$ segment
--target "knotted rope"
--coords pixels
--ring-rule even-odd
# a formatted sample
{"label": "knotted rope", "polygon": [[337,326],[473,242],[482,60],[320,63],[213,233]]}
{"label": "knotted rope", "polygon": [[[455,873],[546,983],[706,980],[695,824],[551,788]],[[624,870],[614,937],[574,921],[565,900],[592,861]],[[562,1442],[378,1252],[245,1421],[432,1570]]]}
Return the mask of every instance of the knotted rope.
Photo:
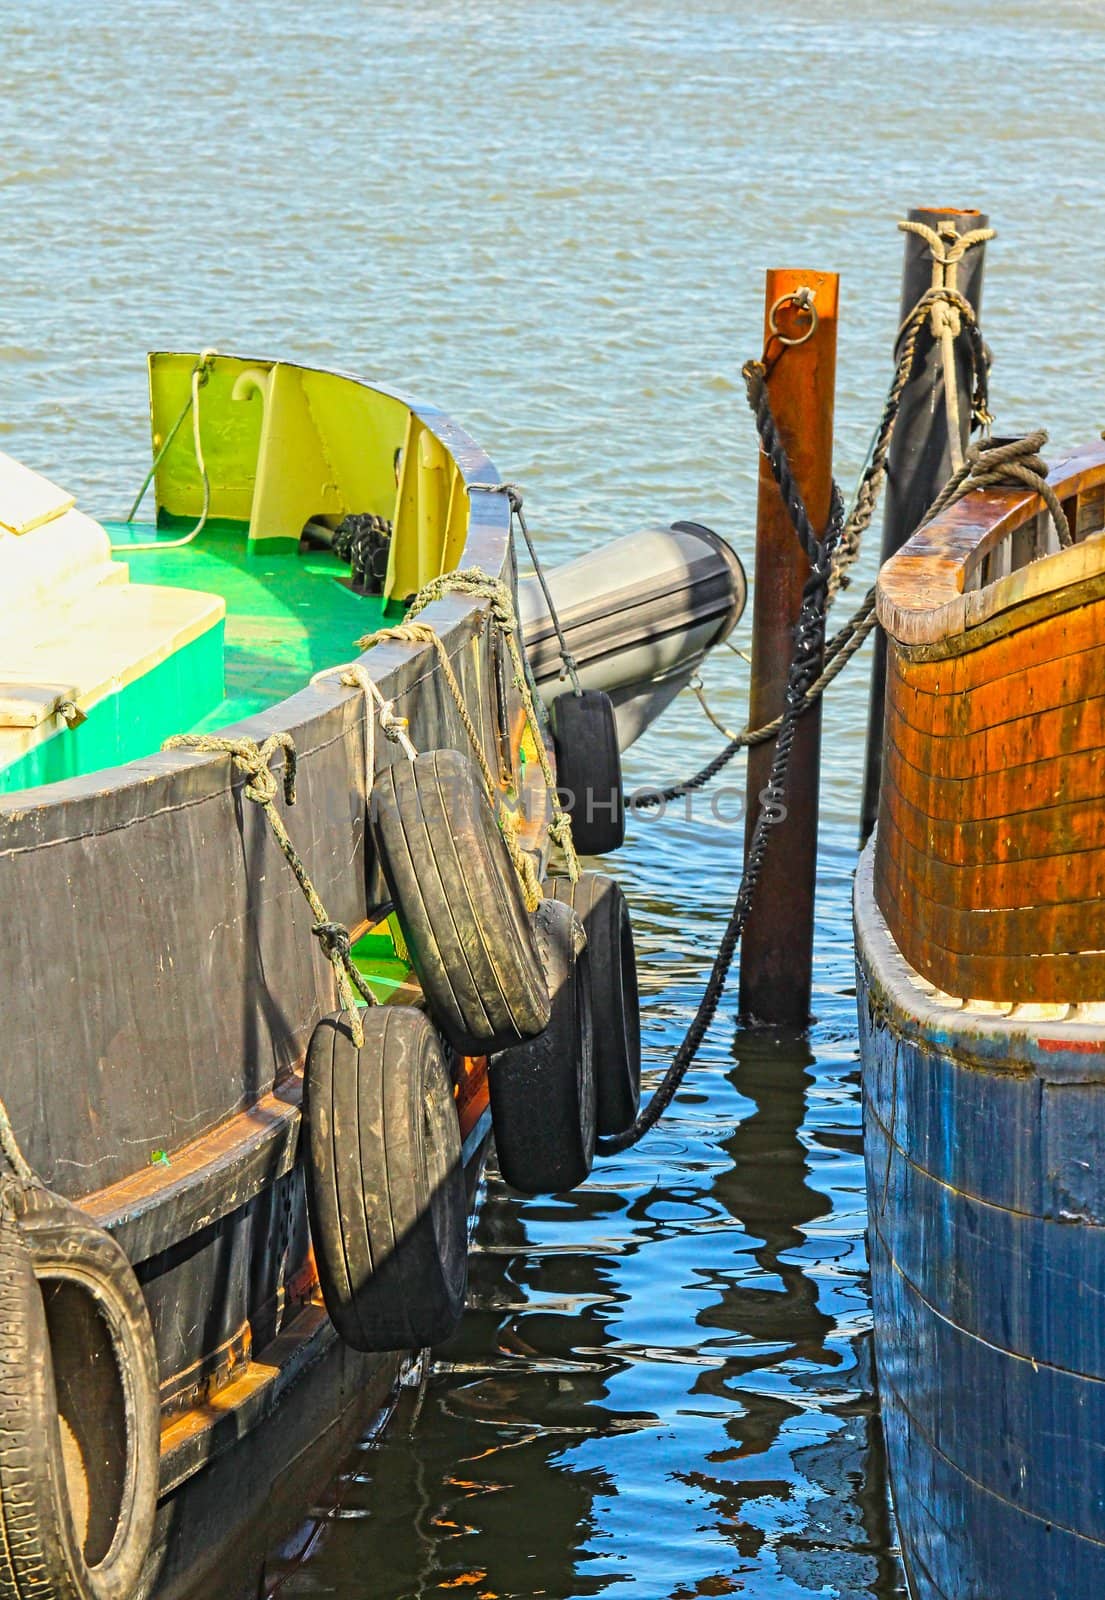
{"label": "knotted rope", "polygon": [[[994,236],[994,229],[978,229],[946,239],[922,223],[902,222],[900,228],[925,238],[933,257],[933,282],[902,322],[896,341],[896,365],[865,467],[833,556],[827,599],[828,606],[849,583],[848,571],[857,559],[885,483],[890,446],[905,390],[914,371],[920,332],[929,322],[935,339],[941,343],[950,440],[954,432],[953,461],[964,461],[959,445],[960,428],[953,342],[962,335],[968,339],[972,371],[972,419],[976,425],[988,428],[992,421],[988,406],[988,356],[974,309],[956,286],[958,265],[969,250]],[[855,613],[826,644],[823,672],[809,685],[806,707],[815,704],[876,627],[875,590],[872,586]],[[741,750],[761,744],[778,735],[782,716],[756,729],[746,728],[731,736],[725,748],[689,779],[633,799],[634,809],[644,809],[682,797],[710,782]],[[762,397],[749,396],[759,422],[766,388]],[[808,554],[808,532],[802,543]]]}
{"label": "knotted rope", "polygon": [[284,753],[283,790],[286,805],[296,804],[297,750],[290,734],[282,731],[269,736],[260,746],[253,739],[187,734],[174,736],[165,741],[161,749],[227,754],[247,780],[242,791],[246,798],[260,806],[314,916],[313,931],[333,969],[342,1010],[348,1014],[353,1041],[359,1049],[364,1043],[364,1030],[354,996],[354,988],[368,1005],[376,1004],[375,998],[351,959],[351,936],[345,925],[331,920],[305,867],[290,838],[275,803],[280,784],[270,764],[279,749]]}
{"label": "knotted rope", "polygon": [[945,222],[938,231],[919,221],[905,220],[898,223],[899,230],[922,238],[929,246],[932,264],[932,280],[929,292],[919,303],[927,303],[933,340],[940,346],[944,378],[944,396],[950,460],[954,474],[962,467],[964,458],[960,439],[961,429],[956,378],[954,345],[962,329],[965,306],[970,311],[969,324],[974,322],[973,310],[957,288],[958,266],[968,251],[995,237],[995,230],[988,228],[974,229],[960,236],[953,223]]}
{"label": "knotted rope", "polygon": [[408,719],[394,714],[394,700],[387,699],[362,665],[355,661],[340,664],[317,672],[310,681],[313,685],[335,677],[343,686],[360,688],[370,708],[366,718],[365,791],[367,800],[371,797],[375,776],[375,721],[379,721],[381,730],[389,741],[398,745],[409,760],[414,760],[418,753],[407,732]]}
{"label": "knotted rope", "polygon": [[[863,536],[869,527],[885,481],[890,445],[905,390],[912,376],[916,360],[919,335],[926,322],[932,324],[933,337],[941,340],[949,440],[954,436],[953,469],[963,460],[959,442],[960,428],[954,352],[945,341],[950,338],[952,347],[962,332],[968,339],[972,370],[972,420],[977,426],[989,427],[992,420],[988,407],[988,356],[973,306],[955,287],[955,268],[967,249],[993,236],[993,230],[977,230],[958,241],[963,248],[953,247],[954,261],[942,255],[933,270],[949,271],[951,282],[934,282],[907,315],[899,329],[895,345],[896,366],[867,463],[837,549],[830,589],[830,602],[848,583],[846,573],[859,556]],[[939,251],[945,251],[942,239],[923,225],[902,223],[903,230],[931,234]]]}
{"label": "knotted rope", "polygon": [[[870,590],[859,608],[822,651],[824,619],[838,571],[835,556],[846,529],[839,491],[834,483],[830,530],[822,541],[813,528],[772,415],[767,388],[767,369],[763,361],[752,361],[742,369],[749,402],[755,416],[758,433],[800,544],[811,562],[811,573],[797,623],[794,630],[796,660],[800,660],[803,689],[797,716],[816,703],[877,625],[874,589]],[[785,711],[757,729],[744,729],[729,738],[729,743],[692,777],[667,787],[633,795],[631,805],[635,811],[646,810],[683,797],[706,785],[742,750],[778,737],[789,714]],[[894,401],[894,416],[900,395],[892,390],[887,402]],[[863,526],[869,522],[874,503],[872,498]],[[820,572],[828,545],[828,568]],[[873,476],[874,465],[865,476],[865,483]],[[892,417],[885,434],[888,441]]]}
{"label": "knotted rope", "polygon": [[1048,440],[1047,432],[1041,429],[1011,441],[981,440],[970,446],[959,470],[952,476],[923,519],[922,526],[934,519],[940,512],[977,490],[993,487],[1009,487],[1021,484],[1038,494],[1047,506],[1060,546],[1065,549],[1074,543],[1067,519],[1058,496],[1047,480],[1048,466],[1040,452]]}
{"label": "knotted rope", "polygon": [[534,910],[543,896],[533,859],[521,847],[517,835],[521,820],[516,812],[497,803],[498,792],[479,734],[466,707],[462,690],[443,641],[432,626],[415,620],[426,607],[453,592],[489,600],[492,623],[504,639],[510,659],[512,677],[535,748],[550,804],[549,838],[562,849],[570,878],[576,882],[581,870],[573,842],[570,817],[561,804],[519,642],[519,627],[509,587],[476,567],[435,577],[420,589],[408,606],[406,622],[368,634],[357,641],[358,648],[367,649],[386,641],[433,645],[448,688],[474,752],[488,798],[495,812],[529,909]]}

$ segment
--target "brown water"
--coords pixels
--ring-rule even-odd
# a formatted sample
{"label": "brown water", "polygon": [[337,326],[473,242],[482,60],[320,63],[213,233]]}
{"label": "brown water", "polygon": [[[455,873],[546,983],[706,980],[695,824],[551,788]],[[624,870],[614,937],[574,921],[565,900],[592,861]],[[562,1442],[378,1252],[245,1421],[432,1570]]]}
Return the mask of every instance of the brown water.
{"label": "brown water", "polygon": [[[888,379],[901,248],[893,220],[913,203],[979,205],[995,220],[985,312],[999,431],[1046,425],[1058,443],[1086,436],[1105,422],[1097,278],[1105,235],[1097,97],[1105,67],[1105,14],[1097,4],[859,0],[848,6],[599,0],[398,4],[43,0],[3,15],[0,201],[0,445],[67,484],[105,516],[124,510],[146,467],[145,349],[206,346],[338,365],[403,386],[452,412],[527,491],[530,516],[554,557],[657,518],[696,517],[726,533],[750,562],[755,454],[738,368],[757,348],[764,266],[794,263],[843,272],[836,469],[845,486],[857,475]],[[724,1007],[684,1095],[640,1151],[602,1164],[587,1187],[563,1201],[520,1201],[492,1177],[476,1241],[470,1308],[454,1345],[438,1353],[419,1406],[413,1393],[305,1517],[309,1559],[269,1563],[280,1596],[323,1600],[618,1595],[660,1600],[715,1594],[883,1600],[901,1594],[872,1389],[849,915],[868,669],[863,659],[832,692],[826,724],[814,1027],[804,1041],[738,1033]],[[736,885],[740,837],[700,805],[637,824],[618,862],[639,933],[649,1073],[660,1072],[690,1015]],[[692,702],[681,705],[631,753],[629,782],[678,776],[717,744]],[[744,666],[726,653],[706,673],[719,712],[735,726],[744,715]]]}

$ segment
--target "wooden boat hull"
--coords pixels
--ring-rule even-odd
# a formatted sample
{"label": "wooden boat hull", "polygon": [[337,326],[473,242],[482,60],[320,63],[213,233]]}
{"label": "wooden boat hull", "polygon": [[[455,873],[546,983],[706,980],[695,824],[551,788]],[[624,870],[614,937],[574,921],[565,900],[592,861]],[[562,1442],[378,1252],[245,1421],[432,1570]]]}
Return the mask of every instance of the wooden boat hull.
{"label": "wooden boat hull", "polygon": [[1101,1021],[1010,1021],[949,999],[919,977],[896,947],[875,899],[870,846],[857,876],[855,910],[871,1266],[879,1386],[901,1547],[915,1600],[1081,1600],[1105,1591],[1105,1320],[1100,1311],[1105,1275],[1105,1028]]}
{"label": "wooden boat hull", "polygon": [[1019,482],[969,494],[918,530],[879,575],[878,614],[888,639],[884,777],[878,828],[856,878],[855,919],[876,1357],[903,1560],[915,1600],[1087,1600],[1105,1591],[1105,966],[1100,912],[1105,875],[1105,761],[1101,685],[1105,638],[1105,448],[1096,440],[1050,470],[1064,525],[1053,522],[1041,496]]}

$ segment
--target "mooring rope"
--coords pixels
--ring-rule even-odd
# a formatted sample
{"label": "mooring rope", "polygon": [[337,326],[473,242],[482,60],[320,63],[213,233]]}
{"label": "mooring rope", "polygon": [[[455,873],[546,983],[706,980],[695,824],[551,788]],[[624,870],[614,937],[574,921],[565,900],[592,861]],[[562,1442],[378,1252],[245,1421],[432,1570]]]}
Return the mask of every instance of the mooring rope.
{"label": "mooring rope", "polygon": [[899,230],[922,238],[929,246],[932,268],[930,324],[934,341],[939,345],[944,379],[944,396],[949,454],[953,475],[964,465],[955,364],[955,342],[961,332],[962,298],[957,291],[957,274],[959,264],[968,251],[994,238],[995,229],[979,228],[960,235],[953,222],[945,222],[938,230],[916,220],[905,220],[898,223]]}
{"label": "mooring rope", "polygon": [[313,933],[334,970],[342,1010],[348,1014],[353,1043],[359,1048],[364,1044],[364,1030],[354,996],[354,988],[368,1006],[376,1003],[375,997],[352,960],[350,932],[345,925],[331,920],[275,806],[279,783],[270,765],[278,750],[284,753],[283,787],[286,805],[296,804],[297,749],[290,734],[277,731],[259,745],[253,739],[190,734],[176,735],[163,742],[162,750],[180,750],[206,754],[217,753],[229,754],[236,768],[248,778],[242,791],[247,799],[260,806],[314,916]]}
{"label": "mooring rope", "polygon": [[922,520],[921,527],[931,521],[941,512],[973,492],[990,487],[1012,487],[1023,485],[1038,494],[1045,502],[1061,547],[1068,548],[1074,543],[1067,519],[1055,490],[1047,481],[1048,466],[1040,452],[1048,440],[1047,431],[1040,429],[1018,439],[1005,441],[981,440],[969,447],[963,464],[949,480]]}
{"label": "mooring rope", "polygon": [[[885,483],[890,446],[905,390],[915,368],[920,331],[939,309],[958,320],[948,324],[968,339],[972,374],[972,420],[986,429],[992,424],[988,392],[989,358],[972,304],[956,289],[954,269],[947,281],[934,282],[903,319],[896,341],[896,365],[867,462],[834,554],[827,602],[830,606],[839,591],[849,586],[848,571],[858,558]],[[759,745],[776,736],[782,723],[781,716],[755,729],[747,728],[730,737],[729,743],[689,779],[633,797],[633,810],[644,810],[679,799],[711,782],[741,750]],[[877,626],[874,587],[870,588],[857,610],[826,644],[824,670],[810,686],[805,709],[817,703],[830,683],[838,676]],[[902,224],[904,230],[933,235],[942,276],[947,266],[954,268],[967,250],[993,236],[993,230],[976,230],[960,237],[961,248],[946,253],[943,239],[922,225]],[[954,363],[945,372],[945,394],[956,388]],[[987,447],[980,443],[968,451],[969,458]]]}
{"label": "mooring rope", "polygon": [[[426,583],[409,603],[405,623],[371,633],[356,641],[359,648],[367,649],[387,640],[411,643],[432,643],[440,660],[448,687],[469,738],[511,856],[520,874],[529,909],[534,909],[542,897],[534,863],[516,840],[519,818],[510,808],[495,804],[497,790],[479,736],[465,705],[463,693],[442,640],[429,624],[417,624],[416,619],[427,606],[453,592],[489,600],[492,624],[501,633],[510,657],[513,684],[520,697],[524,715],[533,740],[550,807],[549,837],[562,850],[570,878],[576,882],[581,871],[572,836],[571,818],[561,804],[519,641],[519,625],[508,585],[475,567],[440,575]],[[536,888],[537,899],[529,905]]]}
{"label": "mooring rope", "polygon": [[636,1144],[662,1116],[682,1083],[715,1017],[754,898],[773,829],[784,819],[787,778],[794,739],[823,655],[825,617],[834,551],[843,530],[844,508],[837,485],[832,485],[829,521],[823,537],[816,534],[794,477],[767,396],[765,364],[761,361],[746,363],[743,372],[760,439],[800,544],[810,558],[811,570],[803,589],[776,746],[767,784],[763,791],[736,898],[696,1012],[660,1084],[626,1131],[597,1140],[598,1153],[611,1156]]}
{"label": "mooring rope", "polygon": [[558,650],[563,668],[562,677],[566,675],[576,696],[582,695],[577,663],[569,648],[554,599],[527,524],[523,509],[523,492],[516,483],[495,483],[468,483],[469,494],[478,491],[504,495],[508,500],[512,524],[516,519],[521,532],[545,600],[558,643]]}
{"label": "mooring rope", "polygon": [[188,399],[162,444],[126,518],[127,522],[131,522],[147,489],[173,440],[190,411],[192,415],[193,448],[203,487],[201,516],[188,534],[173,540],[157,540],[111,545],[113,554],[152,550],[169,550],[181,548],[192,543],[205,526],[209,515],[211,494],[210,481],[205,461],[200,433],[199,391],[207,382],[218,351],[206,348],[201,354],[192,369]]}
{"label": "mooring rope", "polygon": [[[730,737],[730,742],[702,768],[689,778],[663,788],[643,788],[634,792],[629,801],[631,811],[645,811],[685,797],[708,784],[742,750],[768,742],[779,733],[783,720],[782,712],[769,722],[754,729],[744,729]],[[802,709],[803,713],[819,701],[828,687],[841,673],[878,625],[875,609],[877,588],[872,586],[855,612],[825,645],[823,670],[809,686]]]}
{"label": "mooring rope", "polygon": [[[868,461],[865,468],[837,550],[830,588],[830,602],[849,582],[846,574],[860,554],[862,539],[869,528],[885,482],[890,446],[905,390],[915,369],[919,334],[938,306],[954,311],[969,342],[972,367],[972,417],[976,424],[987,428],[992,420],[988,407],[988,359],[975,313],[969,301],[953,288],[933,287],[921,297],[900,326],[896,342],[896,365]],[[953,362],[951,373],[953,390],[955,377]],[[945,392],[949,384],[945,375]]]}

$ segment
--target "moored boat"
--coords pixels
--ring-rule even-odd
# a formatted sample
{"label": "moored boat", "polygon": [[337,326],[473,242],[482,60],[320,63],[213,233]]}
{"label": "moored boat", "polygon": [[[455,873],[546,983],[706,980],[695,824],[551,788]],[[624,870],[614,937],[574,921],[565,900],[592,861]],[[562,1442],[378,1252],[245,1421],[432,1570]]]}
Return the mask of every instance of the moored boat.
{"label": "moored boat", "polygon": [[921,527],[879,574],[878,613],[888,641],[884,774],[877,832],[860,862],[855,907],[871,1262],[878,1375],[901,1548],[914,1600],[1084,1600],[1105,1588],[1105,1327],[1100,1310],[1105,1287],[1105,956],[1100,903],[1105,882],[1105,448],[1099,441],[1053,465],[1047,478],[1060,504],[1058,525],[1038,492],[1021,484],[976,489]]}
{"label": "moored boat", "polygon": [[[7,1052],[0,1133],[9,1171],[0,1182],[0,1313],[9,1329],[0,1510],[21,1532],[0,1553],[0,1577],[21,1594],[35,1572],[82,1600],[181,1594],[228,1555],[281,1476],[344,1441],[389,1392],[407,1354],[448,1332],[463,1303],[467,1220],[491,1131],[490,1056],[514,1089],[494,1110],[525,1164],[541,1157],[539,1188],[585,1176],[604,1117],[631,1118],[635,1106],[632,949],[617,887],[597,873],[542,895],[554,848],[572,863],[571,833],[555,794],[552,741],[519,651],[510,508],[486,455],[446,416],[339,373],[207,353],[150,358],[157,525],[93,522],[54,484],[4,458],[0,475],[0,576],[7,610],[0,657],[0,878],[10,937],[0,997]],[[534,1149],[534,1097],[553,1097],[562,1144]]]}

